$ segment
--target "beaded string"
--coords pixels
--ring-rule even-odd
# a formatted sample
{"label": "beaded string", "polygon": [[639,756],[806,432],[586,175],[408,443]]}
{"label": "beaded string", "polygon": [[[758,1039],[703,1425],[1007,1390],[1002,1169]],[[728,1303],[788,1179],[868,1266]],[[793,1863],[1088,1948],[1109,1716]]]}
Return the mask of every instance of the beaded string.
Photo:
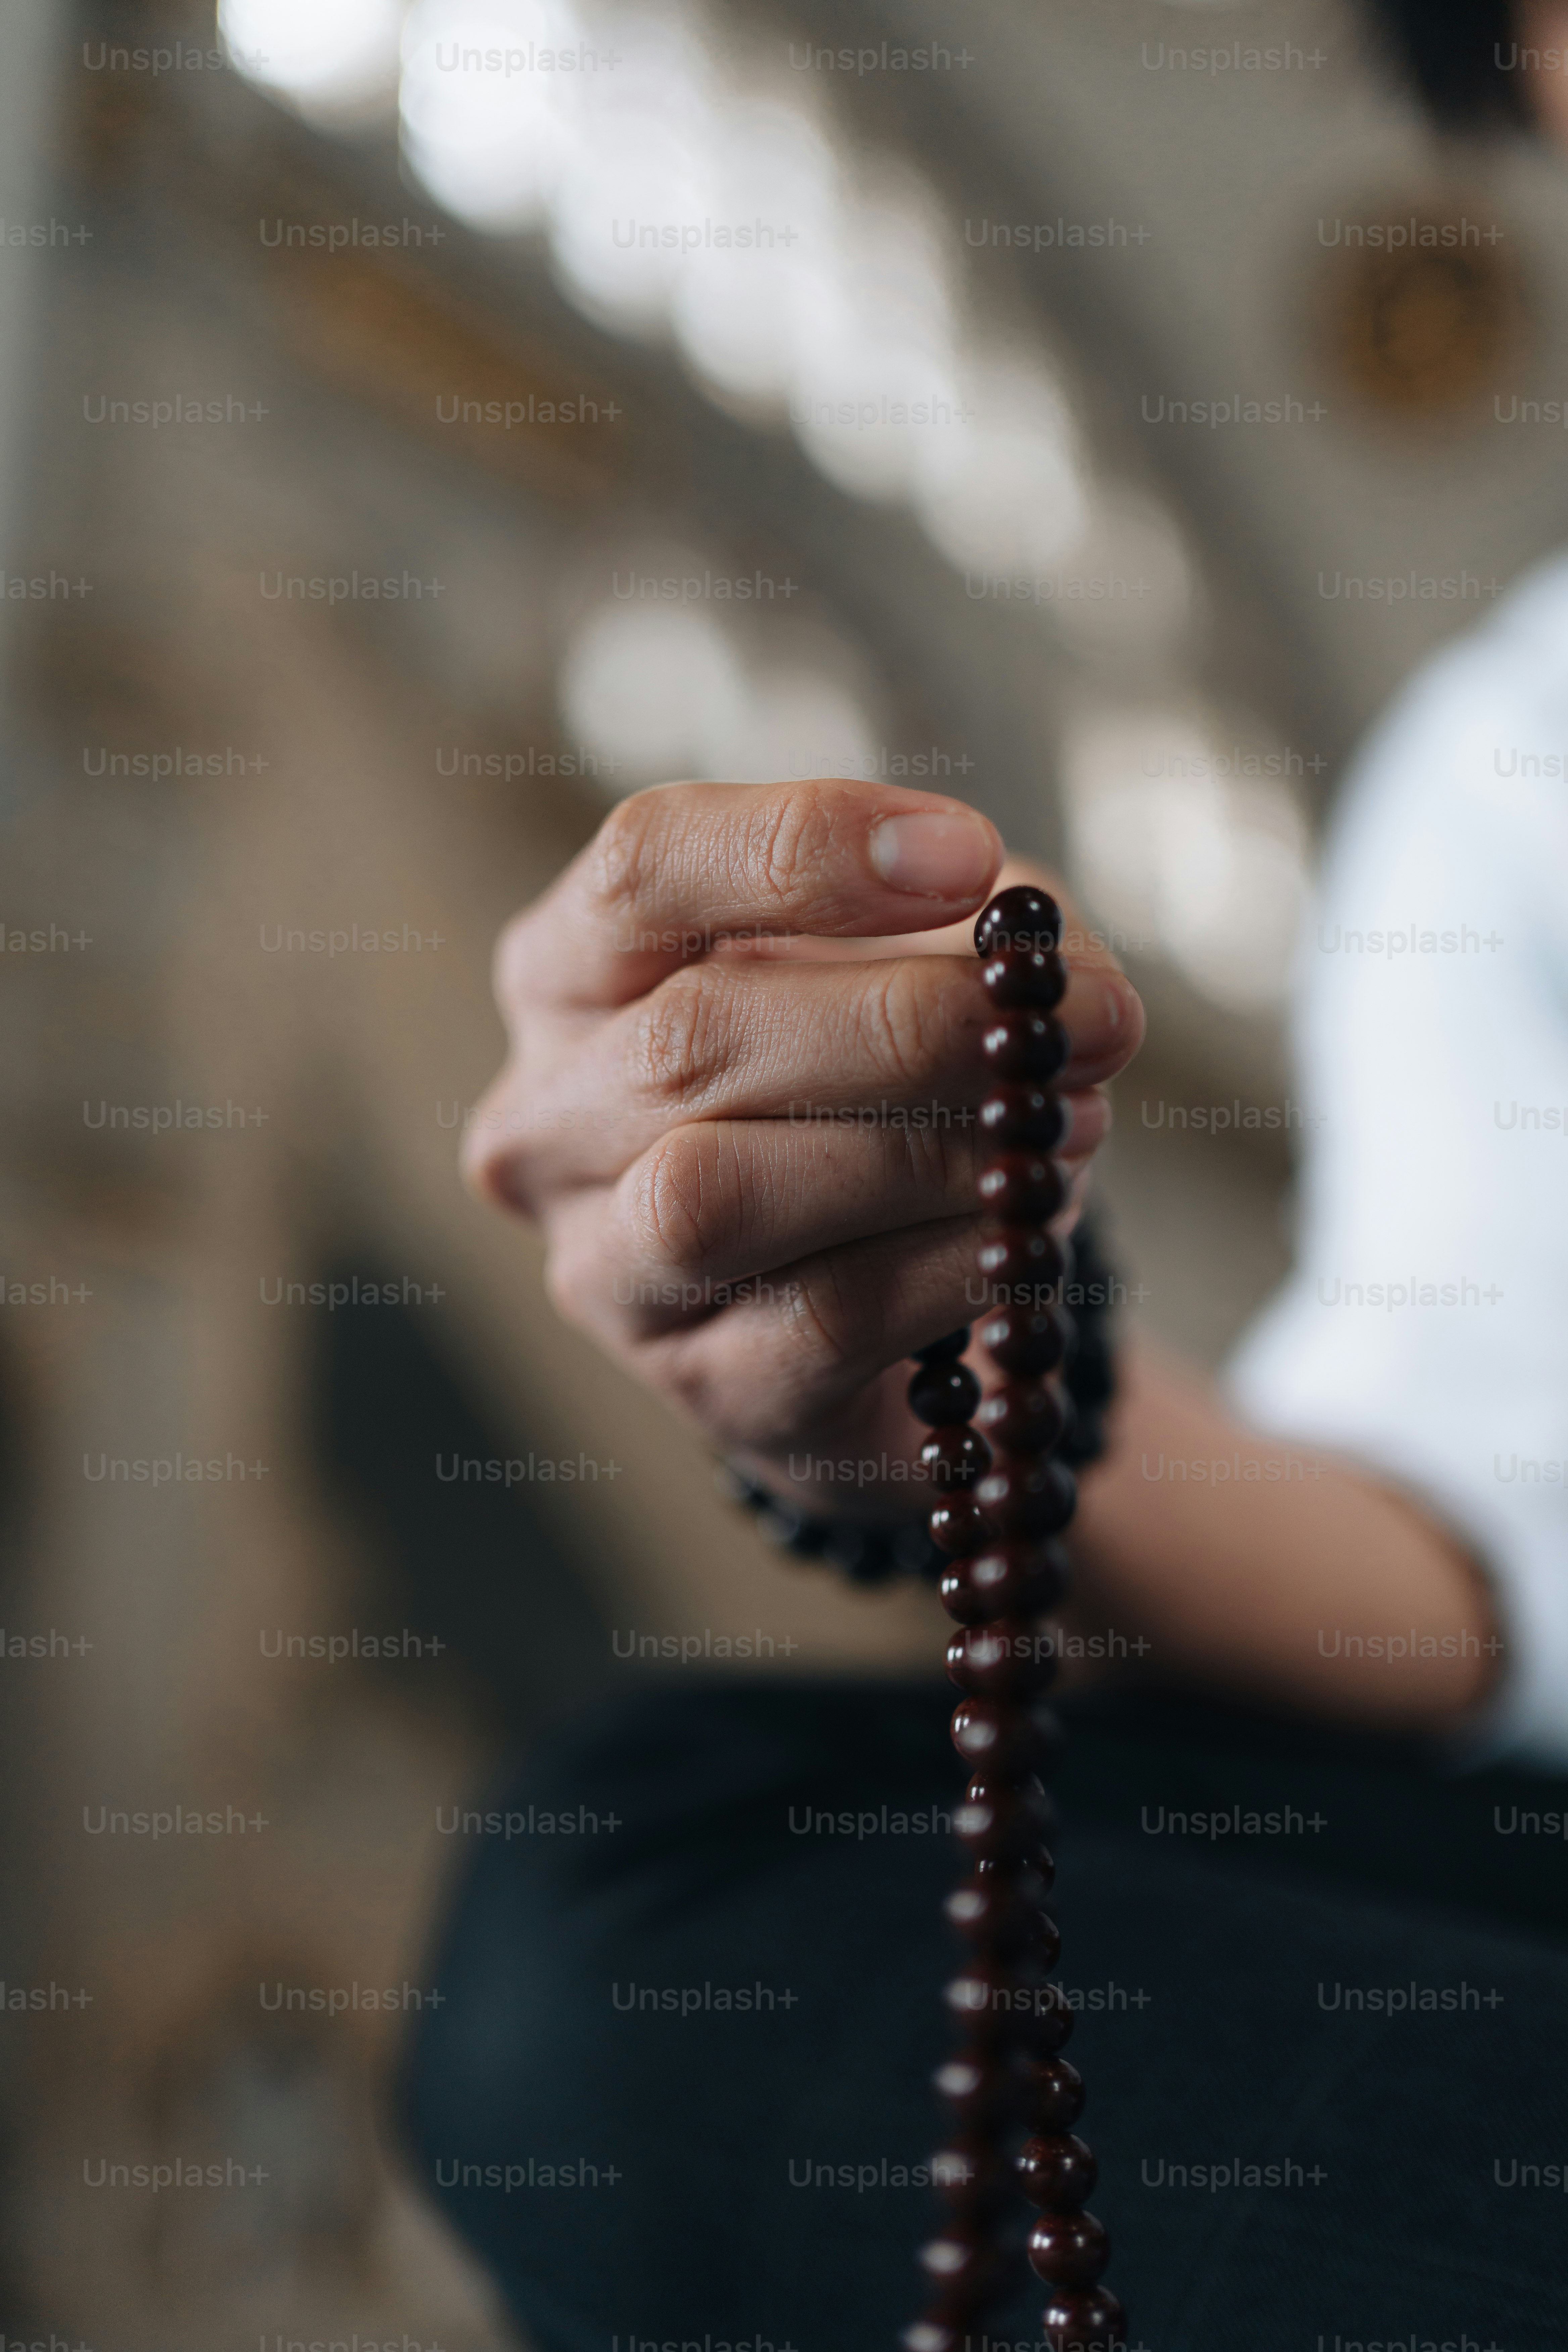
{"label": "beaded string", "polygon": [[1017,2190],[1039,2210],[1026,2241],[1029,2263],[1050,2290],[1041,2329],[1051,2352],[1121,2352],[1128,2323],[1118,2298],[1098,2284],[1110,2258],[1108,2232],[1084,2205],[1098,2178],[1094,2156],[1072,2129],[1084,2103],[1082,2078],[1062,2056],[1073,2015],[1049,1980],[1061,1941],[1043,1906],[1055,1874],[1045,1840],[1050,1811],[1038,1775],[1061,1738],[1057,1718],[1041,1704],[1057,1664],[1033,1626],[1065,1594],[1068,1567],[1059,1542],[1077,1499],[1072,1473],[1055,1458],[1072,1409],[1055,1379],[1068,1356],[1073,1328],[1060,1303],[1068,1255],[1047,1228],[1067,1200],[1068,1178],[1051,1154],[1066,1138],[1069,1116],[1051,1087],[1068,1059],[1071,1041],[1054,1012],[1067,987],[1060,908],[1043,891],[1018,886],[997,894],[980,915],[973,933],[992,1014],[981,1042],[989,1087],[979,1111],[984,1231],[980,1261],[992,1300],[977,1335],[1003,1380],[988,1395],[962,1359],[972,1335],[962,1329],[918,1351],[909,1403],[932,1433],[920,1456],[939,1496],[929,1517],[930,1537],[948,1558],[941,1595],[958,1629],[947,1650],[948,1673],[964,1696],[951,1719],[953,1742],[973,1774],[953,1820],[970,1867],[945,1906],[968,1948],[944,1994],[963,2039],[935,2079],[952,2116],[948,2142],[932,2165],[948,2218],[920,2255],[931,2292],[926,2314],[903,2334],[905,2352],[962,2352],[978,2320],[1008,2298],[1016,2284]]}

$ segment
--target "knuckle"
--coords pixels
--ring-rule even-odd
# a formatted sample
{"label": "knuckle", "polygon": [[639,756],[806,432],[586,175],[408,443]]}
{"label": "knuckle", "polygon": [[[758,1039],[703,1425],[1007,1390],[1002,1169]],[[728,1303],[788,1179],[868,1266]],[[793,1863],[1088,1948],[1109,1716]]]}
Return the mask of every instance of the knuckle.
{"label": "knuckle", "polygon": [[721,1058],[720,1000],[724,991],[710,968],[690,965],[670,975],[630,1011],[626,1041],[627,1074],[637,1095],[658,1108],[675,1108],[688,1103],[708,1081],[717,1053]]}
{"label": "knuckle", "polygon": [[863,1300],[851,1301],[832,1261],[815,1266],[796,1283],[786,1304],[784,1330],[789,1352],[786,1395],[792,1407],[796,1407],[805,1391],[831,1384],[846,1373],[852,1353],[864,1345]]}
{"label": "knuckle", "polygon": [[652,787],[618,803],[604,820],[584,855],[591,894],[610,919],[634,911],[653,912],[659,899],[654,876],[659,840],[668,833],[670,815],[679,806],[680,787]]}
{"label": "knuckle", "polygon": [[814,861],[814,845],[823,827],[807,793],[772,794],[748,811],[749,821],[742,836],[746,886],[764,908],[786,908],[795,901],[802,881]]}
{"label": "knuckle", "polygon": [[844,858],[847,835],[858,820],[852,795],[829,783],[815,782],[788,787],[758,795],[747,805],[743,843],[744,884],[764,904],[785,915],[815,901],[820,884],[832,880]]}
{"label": "knuckle", "polygon": [[860,1004],[860,1034],[885,1082],[900,1087],[932,1078],[938,1057],[938,1036],[943,1024],[931,996],[931,973],[920,968],[931,959],[896,958],[871,969]]}
{"label": "knuckle", "polygon": [[716,1135],[712,1129],[694,1127],[673,1129],[644,1154],[624,1181],[622,1206],[633,1248],[638,1258],[685,1271],[702,1264],[712,1244],[721,1214],[722,1189]]}

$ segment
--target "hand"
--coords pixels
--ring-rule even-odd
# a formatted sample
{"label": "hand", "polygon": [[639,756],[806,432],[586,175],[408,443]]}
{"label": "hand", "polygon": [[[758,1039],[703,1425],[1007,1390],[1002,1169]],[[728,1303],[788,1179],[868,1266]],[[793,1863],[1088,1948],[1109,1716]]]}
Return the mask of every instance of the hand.
{"label": "hand", "polygon": [[[880,1465],[911,1462],[923,1434],[904,1403],[909,1352],[972,1319],[980,1290],[973,1115],[984,1090],[977,1041],[985,1013],[969,929],[999,878],[1052,880],[1033,867],[1008,866],[990,822],[958,802],[900,788],[834,780],[771,786],[660,786],[623,803],[544,897],[509,925],[497,950],[497,996],[510,1033],[509,1060],[478,1112],[464,1151],[468,1177],[482,1196],[542,1223],[550,1246],[549,1287],[557,1307],[696,1423],[711,1443],[808,1507],[886,1515],[910,1509],[911,1486],[884,1479]],[[1060,1084],[1073,1112],[1065,1158],[1079,1177],[1110,1127],[1102,1085],[1130,1059],[1142,1036],[1142,1005],[1113,959],[1069,914],[1064,948],[1072,978],[1060,1010],[1074,1052]]]}

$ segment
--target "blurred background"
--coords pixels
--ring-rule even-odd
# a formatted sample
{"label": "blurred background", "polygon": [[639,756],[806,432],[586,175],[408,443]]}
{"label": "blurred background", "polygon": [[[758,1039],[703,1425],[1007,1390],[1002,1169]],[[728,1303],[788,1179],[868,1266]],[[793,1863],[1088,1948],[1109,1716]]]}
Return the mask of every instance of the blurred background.
{"label": "blurred background", "polygon": [[[501,1044],[487,981],[491,938],[628,793],[665,777],[889,776],[966,796],[1066,871],[1146,993],[1151,1042],[1120,1094],[1104,1197],[1131,1313],[1213,1364],[1283,1270],[1296,1137],[1282,1016],[1320,832],[1350,748],[1404,677],[1568,530],[1563,431],[1516,420],[1568,389],[1568,181],[1541,156],[1443,152],[1330,0],[226,0],[223,7],[10,0],[0,30],[0,652],[6,674],[0,915],[7,1002],[0,1204],[4,1524],[3,2321],[111,2352],[356,2337],[470,2352],[510,2340],[391,2147],[386,2084],[461,1837],[443,1829],[535,1726],[635,1669],[626,1638],[766,1630],[797,1657],[879,1663],[890,1604],[803,1578],[712,1495],[703,1451],[551,1315],[535,1245],[462,1194],[455,1150]],[[243,2194],[116,2189],[105,2167],[236,2161]],[[510,1485],[442,1477],[454,1458],[533,1463]]]}

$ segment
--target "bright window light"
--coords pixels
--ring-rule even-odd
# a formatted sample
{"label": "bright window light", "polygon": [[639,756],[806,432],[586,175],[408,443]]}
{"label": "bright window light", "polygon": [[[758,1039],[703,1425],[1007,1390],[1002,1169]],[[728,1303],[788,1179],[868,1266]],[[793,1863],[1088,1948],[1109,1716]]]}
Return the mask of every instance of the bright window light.
{"label": "bright window light", "polygon": [[1276,1007],[1285,994],[1307,890],[1304,827],[1289,788],[1280,781],[1236,774],[1234,758],[1188,719],[1174,713],[1110,713],[1084,719],[1068,733],[1063,761],[1072,866],[1088,898],[1119,932],[1167,957],[1198,990],[1229,1012],[1258,1013]]}
{"label": "bright window light", "polygon": [[402,0],[220,0],[218,28],[236,67],[248,79],[307,112],[352,112],[392,94],[396,83]]}
{"label": "bright window light", "polygon": [[1045,572],[1082,532],[1087,520],[1085,490],[1068,410],[1058,384],[1036,362],[1009,356],[970,361],[958,411],[948,428],[927,435],[918,455],[917,503],[927,531],[949,560],[967,570],[1030,575]]}
{"label": "bright window light", "polygon": [[649,604],[604,604],[595,609],[574,635],[562,665],[558,690],[567,733],[604,760],[616,762],[625,792],[679,776],[717,778],[723,774],[725,755],[740,736],[747,695],[742,667],[726,629],[706,612]]}
{"label": "bright window light", "polygon": [[837,679],[803,663],[764,669],[752,677],[740,731],[723,772],[733,782],[754,782],[829,776],[876,777],[879,751],[868,717],[856,695]]}
{"label": "bright window light", "polygon": [[[605,761],[614,761],[623,793],[680,776],[746,782],[826,775],[876,776],[882,755],[871,706],[879,702],[837,636],[803,619],[731,619],[701,594],[717,568],[688,547],[657,542],[623,553],[613,567],[614,599],[593,604],[573,633],[558,672],[562,715],[569,733]],[[689,584],[694,601],[679,601]]]}
{"label": "bright window light", "polygon": [[730,240],[743,233],[747,243],[695,244],[673,284],[672,323],[678,342],[699,376],[721,396],[782,408],[797,371],[799,355],[831,280],[838,231],[837,169],[831,150],[815,124],[797,106],[770,99],[742,100],[714,112],[710,205]]}
{"label": "bright window light", "polygon": [[575,95],[582,66],[563,71],[557,62],[563,53],[586,54],[581,26],[563,0],[417,0],[405,28],[400,101],[404,150],[409,164],[437,202],[478,227],[505,233],[536,226],[571,153]]}

